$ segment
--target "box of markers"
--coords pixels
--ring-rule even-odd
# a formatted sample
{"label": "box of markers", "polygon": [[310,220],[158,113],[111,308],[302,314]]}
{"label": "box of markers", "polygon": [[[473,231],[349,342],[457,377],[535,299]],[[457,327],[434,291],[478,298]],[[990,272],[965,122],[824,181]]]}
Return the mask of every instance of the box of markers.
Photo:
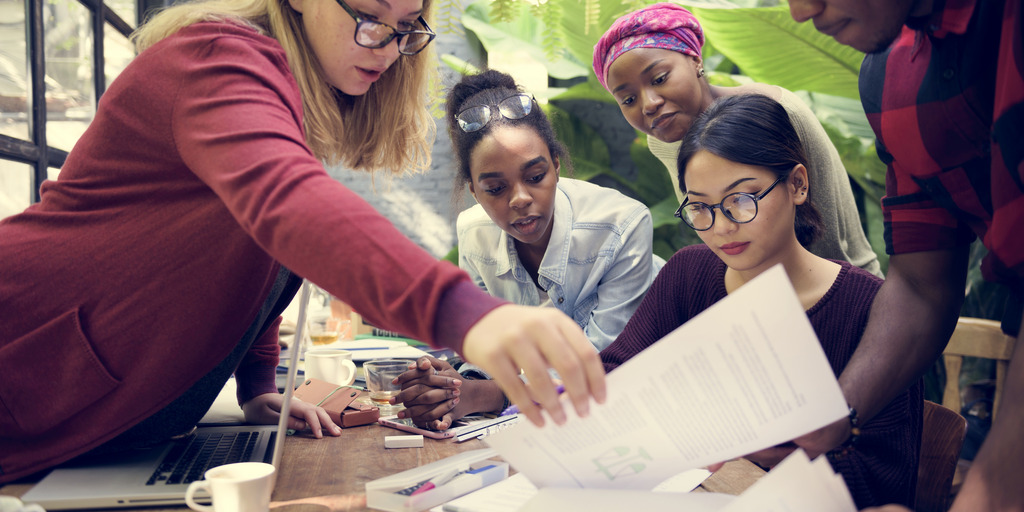
{"label": "box of markers", "polygon": [[367,506],[372,509],[393,512],[417,512],[429,509],[463,495],[502,480],[508,477],[509,465],[505,462],[488,459],[497,455],[493,449],[485,448],[466,452],[422,466],[372,481],[366,484]]}

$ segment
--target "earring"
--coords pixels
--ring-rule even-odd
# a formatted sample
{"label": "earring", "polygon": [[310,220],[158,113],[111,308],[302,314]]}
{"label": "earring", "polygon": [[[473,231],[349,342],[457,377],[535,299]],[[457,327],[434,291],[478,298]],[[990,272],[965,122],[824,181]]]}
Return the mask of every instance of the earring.
{"label": "earring", "polygon": [[705,75],[705,71],[704,68],[699,68],[697,74],[698,77],[702,77]]}

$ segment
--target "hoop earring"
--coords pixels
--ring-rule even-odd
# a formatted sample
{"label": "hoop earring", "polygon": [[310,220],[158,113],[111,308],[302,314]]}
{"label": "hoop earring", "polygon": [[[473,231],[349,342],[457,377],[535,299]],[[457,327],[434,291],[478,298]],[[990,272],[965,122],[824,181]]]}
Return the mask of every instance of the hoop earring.
{"label": "hoop earring", "polygon": [[697,74],[698,77],[702,77],[705,75],[705,71],[704,68],[699,68]]}

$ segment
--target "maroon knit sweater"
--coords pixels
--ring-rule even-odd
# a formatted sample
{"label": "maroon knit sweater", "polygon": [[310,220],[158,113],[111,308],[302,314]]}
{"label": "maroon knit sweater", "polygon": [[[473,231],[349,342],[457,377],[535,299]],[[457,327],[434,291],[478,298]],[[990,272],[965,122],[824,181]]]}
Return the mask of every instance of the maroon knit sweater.
{"label": "maroon knit sweater", "polygon": [[[913,506],[919,455],[923,401],[921,385],[919,381],[897,397],[864,426],[854,449],[841,457],[829,457],[834,469],[842,474],[859,508],[895,503]],[[693,245],[678,251],[660,272],[643,301],[616,341],[600,353],[606,371],[610,371],[726,296],[725,279],[726,266],[706,245]],[[879,278],[848,263],[836,261],[843,267],[831,288],[807,313],[834,373],[839,376],[856,348],[866,324],[872,302],[882,282]]]}
{"label": "maroon knit sweater", "polygon": [[[409,240],[364,200],[329,176],[305,142],[302,99],[280,44],[254,30],[228,23],[196,23],[142,52],[111,85],[101,100],[95,117],[68,157],[58,180],[43,183],[41,202],[0,223],[0,483],[47,468],[101,444],[169,404],[225,358],[236,345],[266,299],[281,265],[320,285],[353,306],[374,324],[459,351],[467,330],[486,312],[504,302],[478,289],[461,269],[435,258]],[[274,380],[279,351],[274,328],[248,351],[237,372],[240,400],[278,390]]]}

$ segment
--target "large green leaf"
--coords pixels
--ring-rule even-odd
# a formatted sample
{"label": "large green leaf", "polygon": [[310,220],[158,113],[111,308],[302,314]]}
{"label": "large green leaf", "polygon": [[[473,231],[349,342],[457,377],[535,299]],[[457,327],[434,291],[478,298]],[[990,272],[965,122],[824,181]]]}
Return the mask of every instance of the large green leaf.
{"label": "large green leaf", "polygon": [[562,55],[557,56],[553,59],[549,58],[542,45],[545,33],[544,25],[530,16],[525,5],[522,7],[523,11],[513,22],[491,22],[486,11],[487,2],[473,4],[467,9],[462,19],[464,27],[475,35],[488,53],[514,54],[518,52],[526,52],[530,57],[546,66],[549,75],[555,78],[566,80],[588,75],[588,68]]}
{"label": "large green leaf", "polygon": [[[581,0],[561,0],[563,40],[566,52],[570,55],[573,60],[586,66],[586,71],[583,76],[594,76],[592,68],[593,48],[603,33],[612,23],[618,17],[631,10],[622,0],[591,0],[591,11],[588,11],[588,2]],[[595,7],[599,13],[595,20],[592,11]],[[592,23],[587,23],[588,17]]]}
{"label": "large green leaf", "polygon": [[846,137],[856,137],[864,140],[864,144],[872,144],[875,138],[874,133],[867,120],[861,102],[858,100],[820,92],[811,94],[804,91],[796,92],[804,102],[808,104],[822,123],[826,123],[834,127],[841,134]]}
{"label": "large green leaf", "polygon": [[542,106],[550,120],[558,138],[566,147],[574,169],[572,178],[588,181],[600,174],[608,174],[610,161],[607,145],[593,130],[578,118],[570,115],[564,110],[552,104]]}
{"label": "large green leaf", "polygon": [[831,38],[820,33],[810,23],[796,24],[785,6],[769,8],[751,8],[725,9],[693,8],[694,12],[703,25],[708,42],[738,66],[744,73],[756,81],[778,85],[792,91],[803,90],[828,93],[858,99],[857,77],[863,54],[851,48],[839,44]]}

